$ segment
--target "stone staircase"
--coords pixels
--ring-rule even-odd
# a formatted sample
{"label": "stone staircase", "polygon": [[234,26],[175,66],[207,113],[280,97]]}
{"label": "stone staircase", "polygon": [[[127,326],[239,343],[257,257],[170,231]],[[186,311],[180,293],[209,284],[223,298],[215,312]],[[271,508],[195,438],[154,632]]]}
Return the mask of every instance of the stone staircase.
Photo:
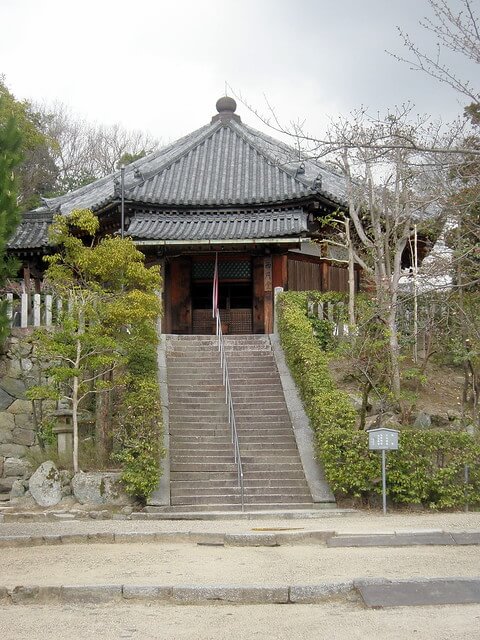
{"label": "stone staircase", "polygon": [[[171,511],[238,510],[241,504],[224,392],[215,337],[206,336],[167,336],[167,374],[170,416],[170,465]],[[245,508],[249,510],[292,509],[305,509],[314,507],[304,474],[268,336],[226,336],[225,339],[245,483]]]}

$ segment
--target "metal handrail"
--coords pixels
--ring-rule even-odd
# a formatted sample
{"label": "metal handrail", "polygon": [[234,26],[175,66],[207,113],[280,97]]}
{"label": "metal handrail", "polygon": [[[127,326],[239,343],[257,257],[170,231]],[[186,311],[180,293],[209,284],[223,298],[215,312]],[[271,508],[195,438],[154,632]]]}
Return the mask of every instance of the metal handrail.
{"label": "metal handrail", "polygon": [[237,479],[241,494],[241,507],[244,512],[244,478],[236,422],[232,395],[225,348],[225,343],[222,331],[220,313],[217,307],[215,311],[216,329],[216,334],[218,341],[218,350],[220,354],[220,360],[222,371],[222,380],[225,387],[225,400],[228,407],[228,418],[231,428],[232,442],[234,450],[234,460],[237,467]]}

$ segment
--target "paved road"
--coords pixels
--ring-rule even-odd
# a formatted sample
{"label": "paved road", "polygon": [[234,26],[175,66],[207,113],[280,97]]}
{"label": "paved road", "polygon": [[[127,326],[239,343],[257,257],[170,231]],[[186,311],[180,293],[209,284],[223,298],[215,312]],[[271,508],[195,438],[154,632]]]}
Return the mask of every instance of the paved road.
{"label": "paved road", "polygon": [[366,610],[355,604],[239,606],[187,606],[124,604],[116,606],[100,605],[87,607],[50,605],[42,606],[0,607],[0,635],[3,640],[114,640],[250,640],[254,639],[283,640],[409,640],[417,638],[423,640],[477,640],[480,636],[480,605],[424,607],[378,611]]}

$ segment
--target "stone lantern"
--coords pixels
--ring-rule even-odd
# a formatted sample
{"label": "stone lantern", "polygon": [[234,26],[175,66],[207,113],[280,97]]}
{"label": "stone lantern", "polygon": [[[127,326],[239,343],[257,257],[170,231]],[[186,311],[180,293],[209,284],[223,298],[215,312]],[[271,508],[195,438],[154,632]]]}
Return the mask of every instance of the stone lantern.
{"label": "stone lantern", "polygon": [[71,455],[73,450],[73,439],[72,410],[61,407],[54,412],[53,415],[56,419],[56,423],[52,430],[57,436],[57,448],[59,456],[67,455]]}

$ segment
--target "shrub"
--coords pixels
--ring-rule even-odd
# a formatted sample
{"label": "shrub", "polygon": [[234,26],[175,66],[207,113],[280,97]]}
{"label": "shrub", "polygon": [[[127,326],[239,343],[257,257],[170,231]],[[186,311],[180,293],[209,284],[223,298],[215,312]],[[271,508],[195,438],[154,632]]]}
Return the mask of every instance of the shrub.
{"label": "shrub", "polygon": [[[355,429],[356,414],[347,395],[336,388],[328,369],[329,355],[323,351],[313,333],[311,323],[307,316],[308,301],[314,297],[318,300],[322,294],[306,292],[286,292],[279,297],[279,332],[287,363],[300,391],[310,423],[315,433],[316,454],[323,464],[326,478],[336,496],[360,497],[364,498],[381,493],[381,459],[378,452],[368,451],[368,433]],[[399,450],[388,455],[388,494],[394,503],[415,503],[427,505],[432,508],[456,508],[463,504],[480,504],[480,444],[468,433],[433,430],[417,430],[409,428],[402,430]],[[470,466],[470,477],[468,485],[464,481],[465,464]]]}

